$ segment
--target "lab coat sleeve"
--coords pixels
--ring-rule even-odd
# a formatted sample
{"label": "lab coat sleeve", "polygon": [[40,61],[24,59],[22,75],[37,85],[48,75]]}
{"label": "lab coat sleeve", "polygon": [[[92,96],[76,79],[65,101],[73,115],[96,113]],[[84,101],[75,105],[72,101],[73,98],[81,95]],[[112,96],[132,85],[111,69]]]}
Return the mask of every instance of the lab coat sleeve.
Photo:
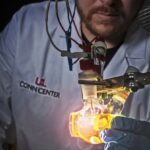
{"label": "lab coat sleeve", "polygon": [[17,43],[16,44],[17,40],[17,18],[15,14],[14,16],[10,22],[0,34],[0,145],[2,144],[6,137],[5,131],[6,131],[11,123],[12,117],[10,103],[11,105],[11,93],[13,77],[13,71],[14,65],[15,51]]}
{"label": "lab coat sleeve", "polygon": [[[11,125],[13,116],[13,114],[11,110],[12,92],[13,86],[13,82],[15,66],[15,60],[17,60],[16,56],[17,52],[19,49],[21,38],[20,40],[20,35],[26,34],[26,28],[31,28],[31,23],[33,23],[32,26],[33,28],[33,25],[38,26],[38,23],[36,23],[36,19],[37,20],[45,15],[45,11],[46,7],[45,7],[47,3],[43,4],[41,8],[41,4],[33,4],[29,6],[25,7],[22,7],[12,18],[10,22],[0,34],[0,144],[4,140],[6,136],[5,132],[7,128]],[[51,17],[55,13],[54,9],[54,5],[55,4],[51,5],[51,13],[50,11]],[[50,29],[56,28],[56,23],[54,23],[54,26]],[[34,20],[34,24],[31,19],[32,17]],[[53,19],[53,17],[49,18]],[[43,12],[44,9],[44,14]]]}

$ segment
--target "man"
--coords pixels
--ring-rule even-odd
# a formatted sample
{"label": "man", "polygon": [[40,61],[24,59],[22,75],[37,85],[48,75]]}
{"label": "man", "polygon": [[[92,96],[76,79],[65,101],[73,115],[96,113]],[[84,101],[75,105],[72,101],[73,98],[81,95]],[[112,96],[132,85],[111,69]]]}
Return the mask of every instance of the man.
{"label": "man", "polygon": [[[100,133],[105,143],[105,149],[102,144],[96,145],[88,144],[77,138],[71,138],[69,131],[69,114],[74,111],[79,110],[82,106],[82,96],[78,82],[78,73],[81,71],[78,63],[73,67],[73,71],[70,72],[68,68],[68,60],[60,56],[60,55],[49,41],[45,28],[45,16],[47,1],[42,3],[34,4],[24,7],[15,15],[10,23],[6,27],[0,36],[0,125],[0,134],[1,144],[6,140],[6,132],[9,132],[9,127],[14,123],[16,131],[16,141],[18,150],[92,150],[96,149],[101,150],[124,149],[129,150],[133,149],[146,150],[150,148],[148,136],[149,134],[142,129],[143,125],[148,132],[149,124],[138,120],[150,121],[149,96],[149,86],[135,93],[130,95],[124,110],[124,115],[135,119],[121,118],[116,118],[112,125],[112,130],[106,130]],[[149,33],[136,23],[135,18],[138,12],[141,8],[143,4],[143,0],[77,0],[78,13],[76,13],[74,19],[78,28],[89,42],[93,37],[98,36],[102,37],[107,45],[108,51],[117,48],[113,57],[105,68],[103,75],[105,79],[117,76],[124,75],[129,65],[133,66],[143,72],[148,72],[150,67],[150,50],[148,49],[150,42]],[[55,44],[61,49],[66,49],[66,40],[65,35],[58,23],[55,10],[55,2],[50,7],[48,26],[50,33]],[[66,30],[68,26],[67,13],[65,2],[59,2],[59,14],[63,25]],[[81,42],[73,25],[71,35],[76,41]],[[77,44],[72,42],[71,52],[82,51]],[[135,134],[133,129],[137,130],[134,125],[130,132],[130,125],[134,124],[139,124],[140,130]],[[70,6],[72,10],[74,7],[74,2],[70,1]],[[135,147],[135,142],[138,138],[138,146]],[[144,142],[144,147],[142,147]]]}

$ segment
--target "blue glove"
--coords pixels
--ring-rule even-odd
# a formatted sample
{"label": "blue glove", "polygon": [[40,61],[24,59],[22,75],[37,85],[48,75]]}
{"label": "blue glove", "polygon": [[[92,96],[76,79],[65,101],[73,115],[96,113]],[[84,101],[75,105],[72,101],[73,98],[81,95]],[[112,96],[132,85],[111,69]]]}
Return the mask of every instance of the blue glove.
{"label": "blue glove", "polygon": [[114,118],[111,125],[111,129],[107,129],[101,132],[100,135],[105,144],[104,150],[150,150],[150,123],[144,121],[140,121],[129,118],[121,117],[117,117],[115,118]]}

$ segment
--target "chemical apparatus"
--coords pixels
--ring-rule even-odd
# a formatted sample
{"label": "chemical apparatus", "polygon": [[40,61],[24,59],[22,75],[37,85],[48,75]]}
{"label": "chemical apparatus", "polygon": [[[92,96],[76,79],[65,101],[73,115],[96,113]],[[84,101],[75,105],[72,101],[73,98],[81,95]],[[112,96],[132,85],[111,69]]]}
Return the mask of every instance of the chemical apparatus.
{"label": "chemical apparatus", "polygon": [[[96,66],[100,68],[100,73],[90,70],[84,70],[79,73],[79,79],[78,81],[81,86],[83,97],[83,108],[79,111],[70,113],[70,132],[73,137],[79,137],[85,141],[92,144],[98,144],[104,142],[100,138],[99,133],[103,130],[110,127],[112,119],[116,116],[120,116],[125,103],[128,97],[131,92],[135,92],[139,89],[144,87],[145,85],[150,84],[150,73],[141,73],[135,68],[131,66],[127,69],[127,71],[124,76],[116,77],[109,79],[103,80],[103,69],[105,62],[105,54],[106,48],[102,42],[100,41],[91,46],[91,56],[90,61]],[[95,55],[93,55],[93,50],[94,52]]]}
{"label": "chemical apparatus", "polygon": [[[131,92],[135,92],[139,89],[144,87],[145,85],[150,84],[150,73],[141,73],[135,68],[130,65],[126,72],[123,76],[116,77],[109,79],[103,80],[103,72],[105,64],[105,58],[107,49],[105,44],[103,40],[98,37],[94,39],[88,44],[81,39],[82,44],[78,43],[76,40],[71,37],[71,30],[72,24],[74,25],[76,30],[77,30],[76,25],[74,20],[74,16],[76,9],[76,3],[73,12],[70,10],[69,1],[65,0],[66,2],[66,6],[68,13],[69,26],[67,32],[63,27],[60,20],[58,10],[59,12],[58,5],[58,0],[55,0],[56,4],[56,15],[59,23],[66,36],[66,40],[67,50],[62,50],[56,46],[53,41],[49,32],[48,23],[48,18],[51,0],[49,0],[46,15],[46,31],[48,35],[50,41],[56,50],[60,52],[62,57],[68,57],[69,70],[72,70],[72,65],[75,63],[80,62],[80,67],[82,71],[79,74],[78,82],[81,86],[82,95],[83,101],[83,105],[82,109],[76,112],[70,113],[69,126],[71,136],[74,137],[80,138],[88,143],[94,144],[98,144],[104,142],[100,139],[99,134],[103,129],[110,128],[111,122],[115,116],[122,115],[121,113],[125,103],[128,97]],[[70,50],[71,46],[71,41],[75,42],[84,52],[76,52],[72,53]],[[72,61],[73,57],[77,59],[74,63]],[[80,37],[79,33],[80,32],[76,31]]]}

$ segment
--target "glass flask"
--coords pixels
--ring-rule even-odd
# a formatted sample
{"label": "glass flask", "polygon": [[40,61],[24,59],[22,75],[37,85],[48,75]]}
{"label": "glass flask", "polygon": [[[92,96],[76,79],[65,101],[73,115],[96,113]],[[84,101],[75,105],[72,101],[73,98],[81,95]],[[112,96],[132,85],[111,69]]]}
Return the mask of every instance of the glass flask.
{"label": "glass flask", "polygon": [[[122,110],[125,102],[127,98],[130,93],[130,90],[124,87],[110,88],[103,86],[81,84],[81,86],[83,97],[83,105],[82,109],[76,112],[71,112],[70,115],[69,123],[70,133],[72,137],[80,138],[86,142],[89,143],[94,144],[98,144],[103,143],[99,136],[100,132],[105,129],[110,128],[112,119],[116,116],[121,115]],[[79,73],[79,79],[84,80],[96,81],[98,80],[98,76],[95,72],[89,71]]]}

